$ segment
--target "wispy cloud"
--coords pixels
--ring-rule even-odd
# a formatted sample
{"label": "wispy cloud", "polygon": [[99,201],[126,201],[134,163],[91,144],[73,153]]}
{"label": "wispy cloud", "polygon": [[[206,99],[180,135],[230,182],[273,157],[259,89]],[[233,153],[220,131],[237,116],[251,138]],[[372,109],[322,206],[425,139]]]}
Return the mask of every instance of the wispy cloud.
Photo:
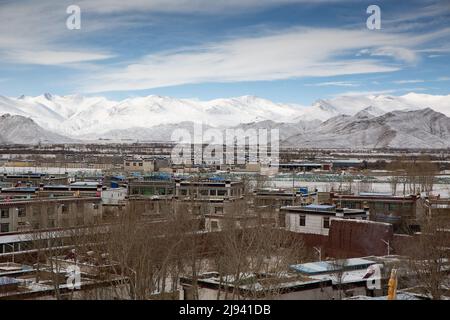
{"label": "wispy cloud", "polygon": [[65,51],[50,51],[46,50],[38,51],[31,52],[26,50],[20,51],[11,51],[6,53],[4,57],[5,61],[9,61],[17,63],[31,64],[44,65],[60,65],[77,63],[91,61],[101,60],[111,58],[113,57],[113,55],[104,53],[97,52],[93,52],[85,51],[87,52]]}
{"label": "wispy cloud", "polygon": [[104,13],[111,13],[137,11],[172,13],[205,13],[218,12],[222,14],[235,14],[240,12],[236,10],[260,10],[268,7],[299,3],[315,5],[316,4],[343,2],[352,0],[213,0],[215,1],[207,0],[130,0],[126,1],[120,0],[79,0],[77,3],[84,9]]}
{"label": "wispy cloud", "polygon": [[398,47],[387,46],[383,47],[369,49],[363,49],[358,52],[356,56],[362,56],[366,55],[374,57],[390,57],[401,61],[405,61],[409,63],[415,63],[418,61],[419,57],[418,53],[413,49],[402,47]]}
{"label": "wispy cloud", "polygon": [[424,91],[428,90],[428,88],[420,87],[415,87],[413,88],[400,88],[394,89],[378,90],[356,91],[349,91],[336,94],[334,97],[341,96],[362,96],[379,95],[383,95],[399,93],[406,93],[411,92]]}
{"label": "wispy cloud", "polygon": [[336,94],[331,97],[347,96],[351,96],[349,97],[356,96],[363,96],[380,95],[384,95],[394,93],[398,91],[394,89],[391,89],[387,90],[378,90],[358,91],[349,91]]}
{"label": "wispy cloud", "polygon": [[[96,75],[82,86],[83,90],[94,92],[125,90],[136,90],[178,85],[190,83],[250,81],[287,79],[303,77],[319,77],[396,71],[401,68],[401,63],[410,63],[412,59],[406,52],[414,52],[413,48],[442,35],[435,33],[427,35],[414,36],[407,34],[374,33],[367,30],[296,28],[257,37],[249,37],[207,44],[194,48],[184,48],[177,51],[163,52],[146,56],[139,60],[118,68],[108,69]],[[375,58],[382,55],[390,55],[386,48],[393,43],[397,46],[390,51],[398,54],[395,58],[396,64]],[[363,52],[363,48],[379,54],[371,54],[371,58],[358,57],[354,58],[356,52]]]}
{"label": "wispy cloud", "polygon": [[[266,24],[268,11],[259,12],[273,7],[301,3],[311,7],[322,4],[357,1],[353,0],[114,0],[79,0],[75,2],[82,10],[82,30],[70,31],[65,26],[66,6],[74,4],[72,0],[0,1],[0,66],[36,70],[27,65],[54,66],[77,68],[75,76],[70,74],[73,70],[58,70],[51,76],[58,82],[61,76],[73,79],[73,83],[63,85],[71,91],[82,91],[83,93],[129,91],[203,83],[224,83],[254,81],[269,81],[310,77],[330,77],[392,72],[413,67],[427,63],[440,63],[442,59],[428,60],[421,57],[441,57],[450,54],[450,29],[445,18],[450,14],[450,7],[430,1],[406,11],[402,6],[391,11],[383,10],[382,30],[368,31],[363,24],[335,26],[343,20],[326,17],[326,28],[304,26],[301,22],[284,21],[278,16]],[[340,81],[308,80],[310,87],[340,87],[348,91],[354,87],[365,88],[359,77],[344,77],[353,81]],[[373,88],[384,88],[390,84],[410,84],[422,82],[414,79],[395,80],[386,74],[380,74],[384,79]],[[216,16],[221,20],[216,29],[200,32],[196,38],[197,20],[202,27],[210,23],[209,19]],[[147,37],[147,31],[152,30],[153,23],[167,35],[155,37],[157,45],[151,46],[153,37]],[[189,23],[188,31],[169,25],[176,18]],[[417,78],[432,79],[433,73],[415,73]],[[226,32],[229,23],[236,23],[232,32]],[[193,34],[192,39],[186,40],[185,34]],[[320,10],[316,10],[317,18],[320,23]],[[362,9],[361,18],[364,22],[366,15]],[[50,76],[55,69],[47,67]],[[280,12],[292,7],[279,7]],[[33,75],[31,70],[20,75]],[[445,74],[445,70],[439,70],[438,75]],[[156,49],[160,43],[164,49]]]}
{"label": "wispy cloud", "polygon": [[6,2],[6,4],[0,4],[0,48],[0,61],[19,64],[56,65],[63,65],[108,59],[115,56],[106,50],[98,48],[93,45],[88,46],[80,44],[80,36],[88,37],[90,33],[107,26],[99,26],[99,23],[86,26],[80,30],[68,30],[66,26],[66,8],[69,3],[68,1],[61,1],[57,3],[53,1],[43,0],[38,3],[34,1]]}
{"label": "wispy cloud", "polygon": [[313,86],[320,87],[329,86],[348,87],[356,87],[360,85],[352,82],[342,81],[331,81],[329,82],[322,82],[318,83],[306,84],[306,86]]}
{"label": "wispy cloud", "polygon": [[436,80],[441,81],[450,81],[450,77],[444,76],[446,77],[440,77]]}
{"label": "wispy cloud", "polygon": [[393,83],[398,84],[405,84],[418,83],[422,83],[426,81],[419,79],[412,79],[410,80],[401,80],[393,81]]}

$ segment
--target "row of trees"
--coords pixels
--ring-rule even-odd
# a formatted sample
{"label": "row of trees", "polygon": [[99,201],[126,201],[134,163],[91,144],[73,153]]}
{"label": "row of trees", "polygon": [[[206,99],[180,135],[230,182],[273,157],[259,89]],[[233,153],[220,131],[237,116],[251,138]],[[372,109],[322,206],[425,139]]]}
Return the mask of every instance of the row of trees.
{"label": "row of trees", "polygon": [[386,168],[393,173],[390,179],[391,189],[393,194],[397,194],[399,184],[402,189],[400,191],[404,194],[416,194],[422,192],[428,194],[432,191],[438,174],[440,169],[437,163],[431,161],[430,157],[422,156],[416,159],[408,159],[404,158],[398,159],[390,163]]}

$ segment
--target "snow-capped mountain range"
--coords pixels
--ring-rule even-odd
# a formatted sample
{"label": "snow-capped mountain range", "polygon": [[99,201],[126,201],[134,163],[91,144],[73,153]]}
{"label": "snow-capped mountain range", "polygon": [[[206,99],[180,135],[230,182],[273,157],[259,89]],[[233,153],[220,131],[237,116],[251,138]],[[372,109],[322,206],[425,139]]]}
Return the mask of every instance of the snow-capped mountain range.
{"label": "snow-capped mountain range", "polygon": [[338,148],[353,149],[376,148],[450,148],[450,118],[429,108],[411,111],[392,111],[379,116],[371,114],[369,110],[364,110],[353,116],[341,115],[331,118],[312,130],[292,136],[282,142],[286,145],[308,148],[314,148],[318,146],[325,148]]}
{"label": "snow-capped mountain range", "polygon": [[403,138],[412,143],[411,147],[427,147],[435,148],[449,146],[446,130],[450,114],[450,95],[441,96],[411,93],[401,96],[376,95],[360,96],[342,96],[325,100],[319,100],[310,106],[304,106],[293,104],[283,104],[252,96],[205,101],[155,96],[130,98],[120,101],[114,101],[101,97],[84,97],[79,95],[59,96],[46,93],[36,97],[24,96],[13,98],[0,96],[0,115],[6,115],[0,121],[0,142],[35,143],[36,141],[63,142],[104,139],[157,140],[169,140],[171,132],[176,128],[192,126],[192,123],[202,123],[206,126],[221,128],[280,128],[280,139],[289,145],[301,143],[311,147],[396,147]]}

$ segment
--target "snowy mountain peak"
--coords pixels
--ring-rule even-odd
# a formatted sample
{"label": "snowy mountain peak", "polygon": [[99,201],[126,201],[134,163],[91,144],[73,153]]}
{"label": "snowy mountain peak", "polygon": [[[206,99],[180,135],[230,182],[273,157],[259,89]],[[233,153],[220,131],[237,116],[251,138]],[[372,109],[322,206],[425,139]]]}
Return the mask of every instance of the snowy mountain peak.
{"label": "snowy mountain peak", "polygon": [[313,103],[313,107],[316,108],[317,108],[323,111],[333,113],[337,111],[337,108],[327,101],[325,100],[320,99]]}
{"label": "snowy mountain peak", "polygon": [[385,112],[382,110],[378,108],[373,106],[369,106],[360,111],[353,116],[356,118],[365,119],[369,119],[375,117],[383,115]]}
{"label": "snowy mountain peak", "polygon": [[349,117],[335,117],[341,115],[363,119],[371,119],[393,111],[411,111],[424,109],[425,114],[433,110],[450,116],[450,96],[436,96],[410,93],[403,96],[339,96],[334,98],[318,100],[308,107],[292,104],[276,103],[266,99],[250,95],[239,97],[203,101],[196,99],[180,99],[156,95],[128,98],[121,101],[114,101],[101,97],[86,97],[79,95],[60,96],[46,93],[37,97],[23,96],[16,98],[0,97],[0,114],[18,115],[31,119],[41,127],[59,134],[73,137],[86,136],[94,137],[112,130],[124,130],[132,128],[150,128],[160,125],[177,124],[185,121],[205,124],[215,127],[231,127],[246,123],[269,121],[280,124],[285,124],[285,128],[293,129],[288,125],[308,122],[313,120],[322,122],[330,119],[331,121],[323,124],[331,126],[337,121],[343,126]]}
{"label": "snowy mountain peak", "polygon": [[50,93],[44,93],[44,96],[47,100],[52,101],[53,97]]}

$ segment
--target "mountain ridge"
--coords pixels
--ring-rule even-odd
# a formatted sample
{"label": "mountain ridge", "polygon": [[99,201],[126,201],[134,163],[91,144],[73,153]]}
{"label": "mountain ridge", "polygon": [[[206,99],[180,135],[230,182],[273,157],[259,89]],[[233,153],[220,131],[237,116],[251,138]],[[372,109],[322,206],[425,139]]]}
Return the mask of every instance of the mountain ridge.
{"label": "mountain ridge", "polygon": [[[288,144],[296,140],[305,142],[312,147],[321,145],[338,146],[348,145],[335,136],[340,135],[359,145],[366,144],[373,147],[380,146],[401,146],[399,139],[410,140],[412,145],[422,146],[427,145],[446,146],[447,128],[447,120],[450,115],[450,96],[436,96],[412,93],[402,96],[342,96],[329,99],[319,99],[308,107],[292,104],[284,104],[253,96],[249,96],[203,101],[192,99],[180,99],[154,95],[124,99],[118,102],[101,97],[86,97],[79,95],[58,96],[47,92],[39,96],[33,97],[23,95],[17,98],[0,97],[0,114],[7,114],[22,117],[23,127],[34,132],[44,140],[53,141],[57,140],[66,141],[88,140],[93,141],[101,139],[161,141],[168,140],[175,129],[188,129],[195,123],[202,123],[204,128],[267,129],[276,128],[280,130],[280,139]],[[0,135],[7,142],[8,131],[13,129],[4,124],[0,129]],[[415,135],[418,129],[425,138]],[[19,134],[16,140],[25,141]],[[321,136],[313,140],[311,136]],[[52,139],[52,134],[59,139]],[[408,124],[401,124],[402,120]]]}

